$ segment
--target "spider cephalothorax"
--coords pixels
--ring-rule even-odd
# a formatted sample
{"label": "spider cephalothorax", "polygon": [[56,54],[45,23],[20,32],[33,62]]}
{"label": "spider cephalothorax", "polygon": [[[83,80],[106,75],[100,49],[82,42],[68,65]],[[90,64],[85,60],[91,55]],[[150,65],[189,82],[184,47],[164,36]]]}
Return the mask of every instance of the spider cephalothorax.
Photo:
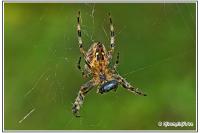
{"label": "spider cephalothorax", "polygon": [[78,117],[80,108],[83,103],[84,98],[86,94],[87,93],[93,88],[91,87],[97,86],[97,93],[101,93],[102,94],[113,90],[117,91],[116,90],[119,84],[120,85],[130,91],[138,95],[146,96],[146,94],[141,93],[143,92],[138,91],[138,89],[132,86],[122,77],[117,73],[116,69],[119,62],[119,53],[118,53],[116,62],[115,63],[113,67],[110,67],[110,60],[112,59],[112,55],[114,51],[115,37],[114,32],[114,28],[112,23],[112,19],[109,13],[110,27],[110,33],[111,37],[110,42],[110,47],[111,47],[109,51],[107,51],[105,47],[102,43],[98,42],[94,42],[91,46],[87,52],[83,49],[83,42],[81,37],[80,16],[80,11],[78,12],[77,21],[78,23],[77,28],[78,36],[78,40],[80,51],[83,55],[86,63],[83,70],[82,71],[80,64],[81,60],[81,56],[79,59],[78,63],[78,67],[82,72],[83,77],[87,78],[91,76],[92,79],[82,85],[80,89],[77,97],[73,105],[72,110],[73,114]]}
{"label": "spider cephalothorax", "polygon": [[111,76],[111,72],[109,68],[108,69],[109,61],[108,54],[106,50],[104,45],[99,42],[94,42],[96,43],[93,43],[91,47],[86,54],[86,59],[88,63],[90,69],[93,75],[95,81],[99,82],[100,83],[104,83],[106,81],[111,79],[112,78]]}

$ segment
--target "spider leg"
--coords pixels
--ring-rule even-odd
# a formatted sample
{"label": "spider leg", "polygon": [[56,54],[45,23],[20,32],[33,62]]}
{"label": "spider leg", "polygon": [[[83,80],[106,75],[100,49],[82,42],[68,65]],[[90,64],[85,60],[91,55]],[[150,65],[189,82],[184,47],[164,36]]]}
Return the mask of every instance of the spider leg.
{"label": "spider leg", "polygon": [[115,75],[117,76],[115,77],[118,82],[125,88],[129,91],[137,95],[144,96],[145,96],[147,95],[138,90],[138,88],[134,87],[131,85],[130,86],[130,82],[129,84],[124,78],[119,75]]}
{"label": "spider leg", "polygon": [[85,57],[85,50],[83,48],[83,43],[81,35],[81,31],[80,20],[80,11],[78,11],[77,22],[77,28],[78,40],[80,51]]}
{"label": "spider leg", "polygon": [[85,95],[91,90],[94,85],[95,87],[95,82],[92,80],[89,81],[81,86],[79,92],[78,91],[78,96],[76,98],[74,103],[72,107],[72,111],[73,113],[76,117],[80,117],[79,112],[81,106],[82,106],[84,99]]}
{"label": "spider leg", "polygon": [[119,64],[119,51],[117,54],[117,58],[113,67],[111,67],[111,69],[112,73],[113,73],[117,74],[118,72],[117,73],[117,68]]}
{"label": "spider leg", "polygon": [[114,66],[115,71],[119,63],[119,51],[117,54],[117,58],[115,63]]}
{"label": "spider leg", "polygon": [[82,72],[82,76],[86,75],[85,74],[81,67],[80,62],[81,64],[81,58],[80,56],[77,64],[77,68]]}
{"label": "spider leg", "polygon": [[110,41],[110,48],[112,48],[108,51],[110,59],[112,58],[112,55],[114,51],[115,43],[115,38],[114,27],[112,21],[112,19],[110,13],[109,14],[110,28],[110,38],[111,36]]}
{"label": "spider leg", "polygon": [[89,77],[89,74],[91,73],[87,72],[84,68],[84,70],[82,69],[80,64],[81,62],[81,58],[80,56],[77,64],[77,68],[81,71],[83,78],[85,78]]}

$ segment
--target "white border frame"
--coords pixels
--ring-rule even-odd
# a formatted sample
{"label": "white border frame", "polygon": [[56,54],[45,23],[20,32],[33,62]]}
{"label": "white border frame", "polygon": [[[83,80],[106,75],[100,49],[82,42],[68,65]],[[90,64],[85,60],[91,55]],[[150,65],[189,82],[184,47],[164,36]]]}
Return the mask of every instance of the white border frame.
{"label": "white border frame", "polygon": [[[43,1],[37,0],[5,0],[1,2],[1,6],[2,8],[1,13],[2,17],[0,19],[2,23],[1,32],[2,35],[0,37],[2,41],[2,47],[0,48],[0,52],[2,56],[2,58],[0,58],[0,60],[2,63],[2,65],[0,65],[1,72],[0,83],[2,86],[2,91],[0,91],[0,96],[1,94],[2,98],[0,98],[0,102],[2,109],[0,110],[2,115],[0,117],[2,120],[2,124],[0,124],[0,128],[2,129],[2,132],[68,132],[72,133],[77,132],[124,132],[170,132],[198,132],[198,125],[199,127],[198,121],[200,117],[199,118],[198,111],[199,111],[198,108],[199,101],[198,96],[199,95],[198,86],[199,81],[198,76],[199,73],[198,68],[198,63],[200,59],[198,53],[199,48],[198,45],[198,37],[199,39],[198,28],[199,23],[198,19],[199,15],[198,5],[199,5],[198,1],[188,0],[146,0],[142,1],[136,0],[123,0],[125,1],[119,0],[108,0],[110,1],[102,0],[57,0],[59,1],[51,0],[41,0]],[[196,130],[5,130],[4,127],[4,3],[196,3]]]}

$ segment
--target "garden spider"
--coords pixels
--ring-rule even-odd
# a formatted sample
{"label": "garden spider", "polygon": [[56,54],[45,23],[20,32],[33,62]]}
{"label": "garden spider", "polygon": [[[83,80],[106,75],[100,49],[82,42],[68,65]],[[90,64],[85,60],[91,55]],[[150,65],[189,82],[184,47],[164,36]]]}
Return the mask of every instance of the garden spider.
{"label": "garden spider", "polygon": [[132,86],[121,76],[117,73],[116,69],[118,65],[119,61],[119,53],[118,53],[116,62],[112,68],[109,67],[110,61],[112,59],[112,55],[114,51],[115,44],[115,40],[114,29],[110,13],[109,12],[110,30],[110,37],[111,35],[110,42],[110,49],[108,52],[105,47],[102,43],[98,42],[94,42],[91,46],[87,52],[83,49],[83,44],[81,36],[80,15],[80,11],[78,11],[77,22],[78,22],[77,26],[78,40],[80,51],[83,55],[85,61],[85,65],[83,70],[80,65],[81,60],[81,56],[79,59],[77,67],[82,73],[83,78],[88,78],[90,74],[93,78],[81,86],[72,108],[72,111],[75,116],[78,117],[80,116],[79,113],[80,108],[83,103],[84,98],[87,93],[95,86],[98,86],[97,91],[97,93],[101,93],[102,94],[111,90],[117,91],[116,90],[119,84],[121,85],[129,91],[135,94],[143,96],[147,95],[141,92],[137,90],[139,89]]}

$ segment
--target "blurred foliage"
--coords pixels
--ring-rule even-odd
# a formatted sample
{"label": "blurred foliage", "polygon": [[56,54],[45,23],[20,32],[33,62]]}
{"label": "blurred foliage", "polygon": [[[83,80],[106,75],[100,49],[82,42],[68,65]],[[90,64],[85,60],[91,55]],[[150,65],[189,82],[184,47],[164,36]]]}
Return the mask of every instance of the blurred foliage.
{"label": "blurred foliage", "polygon": [[[99,130],[138,130],[187,129],[195,129],[196,119],[196,47],[195,43],[196,39],[195,13],[196,7],[195,3],[178,3],[142,4],[136,3],[128,4],[105,4],[101,3],[97,4],[43,3],[4,3],[4,10],[4,91],[4,125],[6,130]],[[99,41],[103,43],[109,48],[109,30],[108,11],[112,16],[116,32],[116,51],[120,51],[120,64],[118,68],[119,73],[131,83],[138,87],[149,96],[145,97],[135,96],[121,87],[118,88],[117,92],[110,92],[104,95],[96,94],[96,87],[87,95],[83,106],[81,109],[81,118],[75,118],[71,112],[71,107],[78,92],[80,86],[87,81],[81,77],[80,71],[75,67],[80,54],[77,42],[76,21],[77,10],[81,11],[84,46],[87,50],[93,41]],[[193,127],[160,127],[156,124],[160,121],[187,121],[195,123]]]}

